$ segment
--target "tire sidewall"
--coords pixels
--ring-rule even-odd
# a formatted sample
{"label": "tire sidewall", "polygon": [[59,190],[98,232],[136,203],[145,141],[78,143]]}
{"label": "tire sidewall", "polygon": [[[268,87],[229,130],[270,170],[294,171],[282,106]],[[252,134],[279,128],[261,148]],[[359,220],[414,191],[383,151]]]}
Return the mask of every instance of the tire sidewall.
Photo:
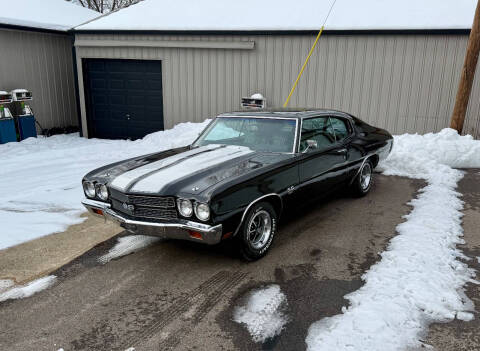
{"label": "tire sidewall", "polygon": [[[273,242],[273,240],[276,234],[278,221],[277,216],[273,208],[270,204],[265,202],[260,202],[262,203],[255,204],[249,211],[242,224],[241,231],[239,234],[241,241],[241,247],[242,253],[245,258],[249,260],[254,260],[263,257],[267,253]],[[272,224],[271,234],[268,240],[264,246],[259,249],[255,249],[251,244],[247,237],[248,231],[248,225],[251,219],[254,215],[263,210],[268,212],[271,218]]]}
{"label": "tire sidewall", "polygon": [[[364,195],[368,193],[370,190],[372,186],[373,182],[373,166],[371,161],[370,160],[366,160],[364,164],[362,166],[360,170],[356,181],[357,191],[360,195]],[[371,178],[368,187],[365,189],[362,188],[361,181],[361,175],[364,168],[367,164],[370,166],[371,174]]]}

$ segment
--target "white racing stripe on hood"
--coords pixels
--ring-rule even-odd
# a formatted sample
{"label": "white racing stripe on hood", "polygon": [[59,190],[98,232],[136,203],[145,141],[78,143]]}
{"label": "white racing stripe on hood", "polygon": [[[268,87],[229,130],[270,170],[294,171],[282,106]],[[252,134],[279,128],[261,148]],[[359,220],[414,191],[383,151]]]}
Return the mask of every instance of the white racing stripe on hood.
{"label": "white racing stripe on hood", "polygon": [[124,173],[120,175],[113,180],[110,185],[114,188],[121,191],[126,191],[130,184],[134,181],[143,176],[147,174],[158,170],[180,160],[180,159],[220,147],[219,145],[215,145],[210,145],[204,146],[180,153],[181,154],[174,155],[132,170]]}
{"label": "white racing stripe on hood", "polygon": [[224,162],[246,155],[254,153],[254,151],[246,147],[240,146],[229,146],[224,147],[207,152],[188,158],[183,161],[154,173],[138,181],[132,188],[132,192],[157,192],[171,182],[189,175],[206,169]]}

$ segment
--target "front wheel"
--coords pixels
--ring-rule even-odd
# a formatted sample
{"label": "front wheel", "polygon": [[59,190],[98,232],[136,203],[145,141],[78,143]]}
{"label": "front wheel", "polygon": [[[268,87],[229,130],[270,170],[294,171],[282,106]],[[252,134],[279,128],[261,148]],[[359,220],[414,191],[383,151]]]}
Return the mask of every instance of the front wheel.
{"label": "front wheel", "polygon": [[268,202],[261,202],[252,206],[245,218],[237,237],[239,248],[243,258],[249,261],[253,261],[265,256],[271,245],[275,236],[277,227],[277,215],[273,207]]}
{"label": "front wheel", "polygon": [[370,191],[373,181],[373,166],[371,160],[366,160],[361,167],[358,174],[353,181],[351,188],[354,195],[359,197],[364,196]]}

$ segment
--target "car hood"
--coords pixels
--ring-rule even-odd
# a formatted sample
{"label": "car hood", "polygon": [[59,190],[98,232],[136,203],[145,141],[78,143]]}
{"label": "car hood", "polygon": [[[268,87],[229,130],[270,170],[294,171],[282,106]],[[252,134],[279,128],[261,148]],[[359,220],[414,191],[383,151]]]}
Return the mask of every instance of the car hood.
{"label": "car hood", "polygon": [[288,154],[266,153],[258,152],[246,147],[227,145],[208,145],[203,147],[177,149],[124,161],[92,172],[85,178],[102,178],[109,183],[109,187],[124,193],[137,194],[172,195],[181,194],[199,194],[220,182],[242,176],[293,156]]}

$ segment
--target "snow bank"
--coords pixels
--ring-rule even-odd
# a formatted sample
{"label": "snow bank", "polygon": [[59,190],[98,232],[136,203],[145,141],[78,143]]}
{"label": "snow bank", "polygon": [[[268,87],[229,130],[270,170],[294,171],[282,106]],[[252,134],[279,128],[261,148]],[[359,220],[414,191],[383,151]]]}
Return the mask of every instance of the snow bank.
{"label": "snow bank", "polygon": [[429,184],[420,191],[419,196],[410,203],[413,207],[405,222],[397,226],[398,235],[392,239],[380,262],[374,265],[362,278],[365,282],[364,287],[346,296],[351,306],[342,309],[343,314],[321,320],[311,326],[306,340],[309,350],[400,350],[421,345],[420,339],[430,323],[448,321],[455,318],[467,320],[472,318],[473,303],[464,295],[463,286],[474,278],[474,272],[457,259],[464,257],[455,245],[463,243],[461,222],[463,203],[455,189],[463,173],[451,167],[480,167],[480,141],[475,141],[469,136],[459,136],[454,130],[444,129],[439,133],[422,135],[402,135],[395,138],[392,153],[379,167],[386,174],[425,179]]}
{"label": "snow bank", "polygon": [[249,297],[246,305],[237,307],[234,312],[234,322],[245,324],[254,342],[264,342],[268,339],[280,334],[284,326],[287,322],[287,318],[283,312],[287,302],[286,297],[278,285],[271,285],[265,288],[253,291]]}
{"label": "snow bank", "polygon": [[[18,299],[28,297],[33,295],[36,293],[46,289],[55,283],[56,279],[56,276],[51,275],[33,281],[25,285],[14,286],[14,287],[2,292],[0,289],[0,302],[10,299]],[[10,285],[11,286],[13,285],[13,281]]]}
{"label": "snow bank", "polygon": [[118,243],[106,254],[102,256],[98,259],[100,263],[105,264],[113,259],[117,258],[136,252],[153,244],[161,240],[160,238],[156,237],[147,236],[139,235],[132,235],[118,238]]}
{"label": "snow bank", "polygon": [[59,135],[46,138],[30,138],[21,142],[0,145],[0,224],[0,249],[15,245],[45,235],[65,230],[68,226],[84,221],[80,216],[85,210],[80,202],[84,198],[81,182],[82,177],[88,172],[103,165],[131,157],[190,144],[206,126],[208,120],[203,123],[186,123],[180,124],[169,130],[153,133],[137,141],[90,139],[80,138],[77,134]]}
{"label": "snow bank", "polygon": [[[455,130],[447,128],[438,133],[430,133],[425,135],[411,134],[406,134],[394,137],[394,147],[390,156],[377,168],[387,175],[393,175],[406,176],[411,178],[424,179],[428,181],[433,177],[442,176],[441,170],[448,168],[475,168],[480,167],[480,141],[474,140],[472,136],[459,136]],[[441,166],[441,169],[434,169]]]}

